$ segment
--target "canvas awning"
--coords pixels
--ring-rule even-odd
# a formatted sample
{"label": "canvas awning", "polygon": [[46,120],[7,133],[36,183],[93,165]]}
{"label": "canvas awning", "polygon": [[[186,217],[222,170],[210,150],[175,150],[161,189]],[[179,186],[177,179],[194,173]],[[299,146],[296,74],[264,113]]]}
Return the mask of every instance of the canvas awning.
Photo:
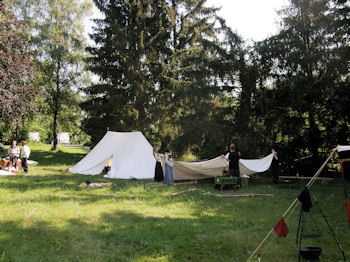
{"label": "canvas awning", "polygon": [[[199,179],[209,178],[217,176],[222,175],[224,169],[227,168],[227,164],[225,160],[220,156],[213,159],[207,161],[195,162],[190,162],[174,161],[174,168],[173,170],[174,180]],[[241,176],[246,175],[250,175],[268,170],[271,164],[273,157],[273,153],[261,159],[239,159],[240,172]]]}

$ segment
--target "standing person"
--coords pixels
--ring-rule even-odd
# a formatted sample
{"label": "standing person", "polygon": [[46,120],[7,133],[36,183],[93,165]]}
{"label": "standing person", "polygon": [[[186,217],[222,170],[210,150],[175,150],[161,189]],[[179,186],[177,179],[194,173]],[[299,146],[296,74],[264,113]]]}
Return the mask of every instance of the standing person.
{"label": "standing person", "polygon": [[10,165],[15,166],[13,167],[17,168],[17,162],[20,154],[20,150],[15,139],[14,141],[13,139],[12,143],[13,144],[9,147],[8,152],[10,159]]}
{"label": "standing person", "polygon": [[164,180],[164,176],[163,172],[162,163],[164,159],[163,160],[163,155],[158,152],[159,151],[159,147],[157,145],[153,147],[153,153],[154,157],[156,160],[155,173],[154,177],[154,181],[159,182],[163,181]]}
{"label": "standing person", "polygon": [[173,185],[174,181],[173,176],[173,161],[170,155],[169,149],[166,149],[165,152],[164,156],[165,164],[165,172],[164,183],[166,184]]}
{"label": "standing person", "polygon": [[273,157],[271,165],[271,169],[274,181],[274,183],[278,183],[279,167],[279,159],[277,153],[273,148],[271,151],[273,153]]}
{"label": "standing person", "polygon": [[241,152],[238,150],[236,150],[235,145],[234,143],[231,143],[230,148],[230,152],[227,153],[226,156],[222,155],[222,156],[229,164],[229,174],[232,178],[234,176],[238,178],[238,179],[237,183],[240,184],[240,175],[239,164],[239,160],[241,156]]}
{"label": "standing person", "polygon": [[22,142],[21,157],[22,163],[22,167],[25,173],[29,172],[28,171],[28,165],[27,161],[30,155],[31,150],[30,149],[28,145],[27,147],[26,141],[23,140]]}
{"label": "standing person", "polygon": [[0,145],[0,159],[1,161],[3,154],[4,156],[4,147],[3,149],[4,146],[1,142]]}

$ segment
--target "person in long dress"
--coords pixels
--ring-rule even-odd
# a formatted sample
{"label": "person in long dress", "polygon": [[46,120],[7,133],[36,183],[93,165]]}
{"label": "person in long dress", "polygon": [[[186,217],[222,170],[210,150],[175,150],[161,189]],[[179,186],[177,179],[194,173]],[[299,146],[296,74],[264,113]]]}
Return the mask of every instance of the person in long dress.
{"label": "person in long dress", "polygon": [[154,177],[154,181],[159,182],[163,181],[164,180],[164,176],[163,172],[162,163],[164,160],[164,159],[163,155],[158,152],[159,151],[159,147],[157,145],[153,147],[153,153],[154,157],[156,160],[155,173]]}
{"label": "person in long dress", "polygon": [[9,166],[12,165],[16,170],[17,168],[17,164],[20,153],[20,149],[17,145],[17,144],[16,140],[13,140],[12,143],[11,147],[8,148],[8,153],[10,158],[10,162]]}
{"label": "person in long dress", "polygon": [[164,156],[165,164],[165,172],[164,183],[166,184],[173,185],[174,181],[173,176],[173,161],[170,155],[170,153],[168,149],[166,149],[165,152]]}

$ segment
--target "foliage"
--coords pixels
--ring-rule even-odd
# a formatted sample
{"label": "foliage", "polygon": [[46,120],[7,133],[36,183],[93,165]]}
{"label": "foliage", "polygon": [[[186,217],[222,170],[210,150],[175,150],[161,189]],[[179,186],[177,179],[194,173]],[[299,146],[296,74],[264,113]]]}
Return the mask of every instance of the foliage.
{"label": "foliage", "polygon": [[205,7],[205,1],[179,1],[115,1],[111,4],[107,1],[95,1],[98,8],[105,14],[105,18],[96,21],[98,26],[92,36],[96,45],[87,49],[92,54],[88,61],[90,70],[101,78],[101,83],[85,89],[90,98],[83,104],[83,108],[89,113],[86,125],[95,143],[99,141],[108,126],[112,130],[125,131],[140,130],[148,137],[151,142],[161,144],[163,149],[169,145],[178,155],[189,149],[195,150],[202,144],[205,134],[212,125],[213,115],[215,115],[217,103],[213,99],[220,90],[218,82],[224,75],[225,65],[221,57],[225,52],[219,43],[216,33],[219,29],[215,27],[216,17],[216,9]]}
{"label": "foliage", "polygon": [[28,35],[27,28],[25,24],[17,20],[13,13],[9,9],[9,1],[1,1],[0,4],[0,120],[6,122],[15,126],[21,124],[20,122],[21,118],[30,112],[34,112],[37,110],[36,105],[32,102],[37,94],[40,93],[39,90],[31,85],[30,80],[35,72],[35,66],[34,66],[30,56],[30,50],[28,42]]}
{"label": "foliage", "polygon": [[255,62],[258,67],[260,80],[263,84],[256,92],[257,97],[254,114],[259,124],[261,137],[266,141],[265,145],[277,146],[289,154],[292,159],[307,154],[312,154],[317,164],[321,154],[328,152],[320,151],[321,147],[330,149],[340,143],[349,143],[349,115],[346,108],[346,103],[350,102],[349,91],[349,78],[348,74],[349,62],[349,35],[348,28],[338,26],[338,11],[346,5],[341,4],[337,7],[329,1],[303,0],[305,1],[291,1],[290,6],[281,11],[282,19],[282,28],[278,34],[256,44],[255,49]]}
{"label": "foliage", "polygon": [[52,133],[48,138],[54,141],[53,148],[57,147],[57,133],[59,127],[66,127],[65,130],[75,128],[74,125],[67,125],[71,122],[80,122],[82,117],[80,109],[77,109],[78,99],[77,94],[84,80],[83,67],[82,61],[84,54],[83,20],[91,7],[91,2],[87,0],[82,1],[78,0],[72,1],[50,1],[46,0],[34,1],[29,0],[17,3],[16,9],[19,16],[31,26],[31,34],[32,38],[31,43],[35,52],[34,57],[38,66],[38,73],[36,79],[36,84],[46,91],[51,96],[46,101],[47,105],[44,110],[46,114],[51,115],[52,119],[52,123],[50,127]]}

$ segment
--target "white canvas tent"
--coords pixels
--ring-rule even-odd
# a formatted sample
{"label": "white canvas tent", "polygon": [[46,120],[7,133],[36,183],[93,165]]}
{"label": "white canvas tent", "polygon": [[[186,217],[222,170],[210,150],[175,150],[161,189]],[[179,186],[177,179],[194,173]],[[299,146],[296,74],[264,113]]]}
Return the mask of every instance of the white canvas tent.
{"label": "white canvas tent", "polygon": [[[174,168],[173,170],[174,180],[199,179],[202,179],[222,175],[223,170],[227,167],[226,161],[220,156],[213,159],[207,161],[197,162],[188,162],[174,161]],[[248,176],[256,173],[263,172],[269,169],[273,158],[273,152],[271,154],[261,159],[240,159],[239,163],[240,171],[241,176],[247,175]]]}
{"label": "white canvas tent", "polygon": [[337,150],[338,148],[338,152],[349,151],[350,149],[350,145],[338,145]]}
{"label": "white canvas tent", "polygon": [[58,133],[57,136],[58,144],[70,144],[70,137],[68,132],[60,132],[62,133]]}
{"label": "white canvas tent", "polygon": [[29,140],[35,142],[39,143],[40,141],[40,136],[39,132],[29,132],[28,135]]}
{"label": "white canvas tent", "polygon": [[113,157],[111,169],[106,176],[109,178],[116,178],[129,179],[132,177],[139,179],[146,179],[154,177],[155,167],[156,162],[153,155],[152,147],[141,132],[114,132],[108,131],[105,135],[99,142],[85,157],[69,170],[71,173],[75,173],[87,175],[97,175],[101,173],[109,159]]}

